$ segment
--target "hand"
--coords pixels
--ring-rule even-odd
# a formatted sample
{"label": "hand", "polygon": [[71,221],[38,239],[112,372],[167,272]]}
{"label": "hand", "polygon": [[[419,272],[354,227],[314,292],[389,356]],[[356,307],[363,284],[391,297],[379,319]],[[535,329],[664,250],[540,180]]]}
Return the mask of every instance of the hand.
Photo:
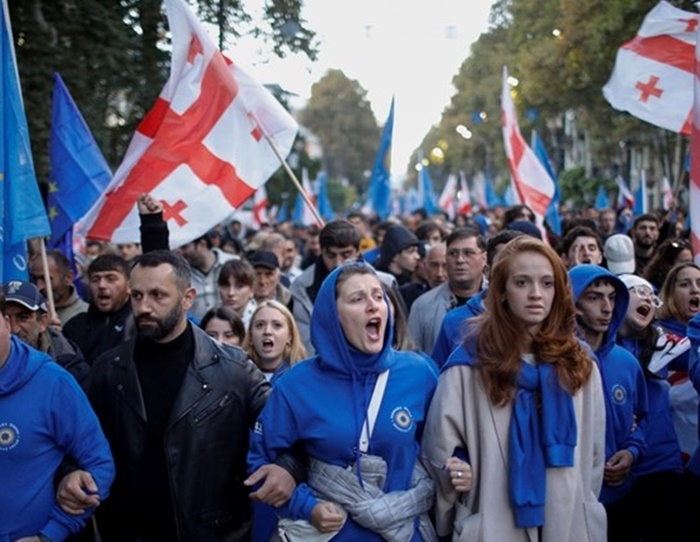
{"label": "hand", "polygon": [[473,478],[472,470],[470,464],[461,460],[456,457],[449,457],[445,463],[445,469],[448,473],[453,487],[457,492],[467,492],[472,488]]}
{"label": "hand", "polygon": [[76,515],[82,514],[88,508],[97,507],[100,503],[100,498],[98,494],[98,489],[91,474],[89,472],[81,470],[76,470],[64,476],[59,484],[56,498],[62,510],[67,514]]}
{"label": "hand", "polygon": [[622,485],[627,479],[631,470],[634,461],[634,457],[630,451],[626,449],[622,449],[615,453],[606,463],[604,469],[604,482],[613,487]]}
{"label": "hand", "polygon": [[145,193],[138,197],[137,203],[139,214],[143,215],[159,213],[163,211],[163,207],[162,202],[154,198],[149,194]]}
{"label": "hand", "polygon": [[339,511],[335,504],[328,502],[322,501],[313,508],[311,516],[311,523],[318,531],[323,533],[339,531],[343,526],[346,516]]}
{"label": "hand", "polygon": [[60,320],[56,314],[52,314],[49,318],[48,326],[55,330],[56,331],[61,332],[62,330],[62,324]]}
{"label": "hand", "polygon": [[256,491],[250,494],[250,498],[256,501],[263,502],[274,507],[278,507],[284,504],[290,499],[292,494],[296,487],[296,482],[289,472],[283,468],[275,464],[266,464],[259,468],[249,477],[244,481],[244,485],[251,487],[264,480],[262,486]]}

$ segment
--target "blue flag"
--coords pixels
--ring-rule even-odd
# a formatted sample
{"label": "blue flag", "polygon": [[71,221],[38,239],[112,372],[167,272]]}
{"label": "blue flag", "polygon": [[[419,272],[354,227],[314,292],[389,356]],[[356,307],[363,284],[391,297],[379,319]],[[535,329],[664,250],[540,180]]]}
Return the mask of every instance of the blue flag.
{"label": "blue flag", "polygon": [[390,172],[388,171],[386,166],[387,156],[390,151],[392,143],[394,112],[394,98],[392,98],[389,115],[383,129],[379,148],[371,175],[368,190],[369,198],[368,202],[370,207],[378,216],[380,220],[385,220],[392,212]]}
{"label": "blue flag", "polygon": [[287,200],[284,200],[281,207],[280,211],[277,215],[276,220],[277,224],[285,222],[289,220],[289,206]]}
{"label": "blue flag", "polygon": [[325,171],[320,171],[317,176],[318,190],[317,200],[318,202],[318,211],[324,221],[331,221],[335,218],[335,214],[328,196],[327,183],[327,175]]}
{"label": "blue flag", "polygon": [[548,207],[545,218],[551,229],[556,235],[561,235],[562,231],[561,226],[561,221],[559,213],[559,207],[561,200],[561,193],[557,177],[553,169],[545,148],[541,139],[534,129],[532,132],[532,148],[535,154],[549,175],[553,182],[555,189],[552,199]]}
{"label": "blue flag", "polygon": [[420,169],[418,173],[419,178],[418,189],[418,193],[420,201],[420,206],[425,210],[427,215],[430,216],[434,214],[437,210],[436,196],[433,189],[432,181],[429,174],[428,167],[422,163],[422,151],[419,155],[419,159]]}
{"label": "blue flag", "polygon": [[639,216],[647,213],[647,203],[648,197],[647,192],[645,171],[642,171],[640,179],[634,199],[634,205],[633,212],[634,216]]}
{"label": "blue flag", "polygon": [[594,206],[595,206],[595,209],[600,210],[606,209],[610,207],[608,196],[606,191],[603,185],[601,184],[598,189]]}
{"label": "blue flag", "polygon": [[111,172],[97,144],[59,74],[55,73],[54,78],[54,86],[50,140],[50,164],[48,205],[52,234],[49,243],[50,248],[57,247],[66,234],[78,220],[84,216],[105,190],[112,176]]}
{"label": "blue flag", "polygon": [[2,215],[2,231],[0,231],[0,245],[2,249],[3,259],[0,271],[0,282],[4,283],[12,279],[28,280],[28,273],[26,240],[50,235],[50,228],[39,190],[32,159],[27,125],[20,88],[7,3],[3,0],[2,21],[0,25],[0,68],[2,79],[0,90],[0,109],[2,113],[0,120],[0,211]]}
{"label": "blue flag", "polygon": [[504,204],[503,198],[496,193],[493,183],[491,172],[490,164],[487,162],[484,176],[484,194],[486,202],[487,208],[492,209],[498,206],[503,206]]}

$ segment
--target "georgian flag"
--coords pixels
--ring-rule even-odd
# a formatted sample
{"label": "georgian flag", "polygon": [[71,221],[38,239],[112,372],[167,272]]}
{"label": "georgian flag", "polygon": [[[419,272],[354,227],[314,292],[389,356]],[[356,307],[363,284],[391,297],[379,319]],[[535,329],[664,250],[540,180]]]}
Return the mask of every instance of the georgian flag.
{"label": "georgian flag", "polygon": [[270,222],[267,210],[267,207],[269,203],[265,187],[263,184],[255,192],[253,196],[253,219],[255,224],[258,228],[264,224]]}
{"label": "georgian flag", "polygon": [[467,181],[466,177],[464,173],[460,173],[460,187],[457,200],[457,214],[464,215],[470,214],[472,209],[471,204],[471,199]]}
{"label": "georgian flag", "polygon": [[674,207],[674,203],[675,199],[673,191],[668,178],[663,176],[662,185],[662,192],[663,210],[670,210]]}
{"label": "georgian flag", "polygon": [[502,128],[507,160],[511,175],[511,184],[519,202],[528,206],[534,212],[537,224],[542,227],[544,223],[544,218],[555,191],[555,186],[553,180],[533,151],[527,144],[520,131],[508,81],[508,72],[505,66],[503,72],[502,101]]}
{"label": "georgian flag", "polygon": [[457,179],[455,173],[450,173],[447,178],[445,185],[438,200],[438,206],[447,213],[449,219],[454,221],[455,215],[455,205],[457,197]]}
{"label": "georgian flag", "polygon": [[694,48],[699,15],[679,9],[662,0],[646,16],[636,36],[621,46],[617,53],[615,65],[611,78],[603,88],[603,93],[608,102],[616,109],[626,111],[643,120],[660,127],[685,134],[691,134],[691,110],[693,106],[693,85],[695,65]]}
{"label": "georgian flag", "polygon": [[220,53],[184,0],[165,0],[172,40],[172,57],[170,77],[153,107],[137,128],[122,163],[104,193],[80,223],[89,238],[119,243],[140,241],[139,222],[136,201],[140,194],[149,193],[163,202],[172,247],[180,246],[202,235],[226,218],[268,180],[281,164],[272,146],[273,143],[282,157],[289,153],[298,129],[296,122],[265,88],[250,77],[238,66]]}

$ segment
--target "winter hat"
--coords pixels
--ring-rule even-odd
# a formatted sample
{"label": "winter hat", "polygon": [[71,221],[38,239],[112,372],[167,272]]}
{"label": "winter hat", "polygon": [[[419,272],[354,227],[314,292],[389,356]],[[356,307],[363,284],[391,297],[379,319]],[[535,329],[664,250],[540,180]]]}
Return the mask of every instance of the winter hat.
{"label": "winter hat", "polygon": [[396,254],[412,246],[419,246],[420,242],[414,233],[402,225],[392,225],[387,231],[382,243],[380,255],[380,261],[382,265],[388,265]]}
{"label": "winter hat", "polygon": [[604,248],[604,255],[606,259],[608,268],[614,275],[630,274],[634,274],[636,266],[633,241],[630,237],[624,234],[614,234],[605,241]]}
{"label": "winter hat", "polygon": [[509,223],[504,229],[509,230],[518,231],[523,233],[536,239],[543,240],[542,233],[535,223],[528,221],[520,220]]}
{"label": "winter hat", "polygon": [[637,275],[631,274],[623,274],[618,277],[625,285],[627,289],[634,288],[632,287],[642,286],[648,288],[651,292],[655,292],[653,286],[645,279]]}

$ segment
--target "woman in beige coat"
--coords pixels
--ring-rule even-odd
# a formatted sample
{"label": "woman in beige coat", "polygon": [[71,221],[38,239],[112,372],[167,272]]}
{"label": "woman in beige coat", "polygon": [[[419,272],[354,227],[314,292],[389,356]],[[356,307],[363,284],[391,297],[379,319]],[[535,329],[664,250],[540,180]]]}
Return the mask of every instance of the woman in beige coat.
{"label": "woman in beige coat", "polygon": [[555,251],[536,239],[521,237],[506,245],[495,264],[486,300],[487,312],[470,323],[471,334],[445,365],[427,419],[422,448],[423,461],[437,484],[436,521],[439,536],[452,535],[452,541],[491,541],[594,542],[606,540],[606,514],[598,499],[603,477],[605,412],[599,371],[574,335],[574,308],[565,269]]}

